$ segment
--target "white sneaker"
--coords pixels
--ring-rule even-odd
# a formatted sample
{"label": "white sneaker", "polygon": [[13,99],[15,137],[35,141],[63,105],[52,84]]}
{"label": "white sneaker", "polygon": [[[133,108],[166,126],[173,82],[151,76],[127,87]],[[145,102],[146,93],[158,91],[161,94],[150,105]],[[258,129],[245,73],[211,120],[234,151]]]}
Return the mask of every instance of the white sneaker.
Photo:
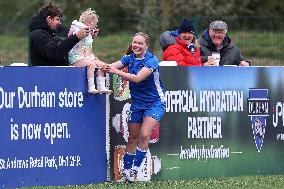
{"label": "white sneaker", "polygon": [[95,87],[95,85],[93,85],[89,87],[88,92],[91,96],[92,95],[99,93],[99,92]]}
{"label": "white sneaker", "polygon": [[123,173],[122,177],[119,179],[115,181],[118,183],[124,183],[129,181],[130,171],[131,170],[124,170]]}
{"label": "white sneaker", "polygon": [[108,89],[105,87],[98,87],[99,94],[100,93],[110,94],[114,92],[113,91]]}
{"label": "white sneaker", "polygon": [[138,171],[136,170],[131,169],[128,179],[129,182],[133,182],[137,181],[137,179]]}
{"label": "white sneaker", "polygon": [[118,183],[124,183],[128,181],[124,175],[119,179],[115,181]]}
{"label": "white sneaker", "polygon": [[106,86],[106,78],[104,77],[99,76],[97,77],[96,78],[97,89],[98,89],[100,93],[104,93],[108,94],[112,93],[112,90],[107,89]]}

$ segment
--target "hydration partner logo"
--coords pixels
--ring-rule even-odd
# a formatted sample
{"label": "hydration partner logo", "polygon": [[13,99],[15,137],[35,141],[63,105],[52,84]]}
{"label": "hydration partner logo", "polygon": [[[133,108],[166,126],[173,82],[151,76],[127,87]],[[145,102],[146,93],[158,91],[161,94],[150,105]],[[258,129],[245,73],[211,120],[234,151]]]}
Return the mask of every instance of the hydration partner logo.
{"label": "hydration partner logo", "polygon": [[251,120],[251,125],[254,139],[257,151],[260,153],[264,142],[265,131],[267,123],[267,119],[269,116],[269,106],[268,89],[250,89],[249,92],[249,97],[247,102],[248,108],[248,116],[250,116]]}

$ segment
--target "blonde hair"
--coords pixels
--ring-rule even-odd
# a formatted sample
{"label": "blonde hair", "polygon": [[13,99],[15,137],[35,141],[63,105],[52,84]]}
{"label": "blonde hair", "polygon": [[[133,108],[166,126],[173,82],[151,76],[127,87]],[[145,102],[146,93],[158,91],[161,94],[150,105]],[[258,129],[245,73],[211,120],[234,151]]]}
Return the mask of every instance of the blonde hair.
{"label": "blonde hair", "polygon": [[136,34],[135,32],[134,38],[136,36],[140,36],[144,37],[147,45],[148,45],[150,40],[149,36],[145,33],[143,32],[137,32]]}
{"label": "blonde hair", "polygon": [[96,12],[90,8],[87,9],[87,10],[82,13],[79,19],[80,22],[85,23],[88,21],[95,19],[98,23],[99,16],[96,14]]}
{"label": "blonde hair", "polygon": [[196,38],[195,34],[192,41],[193,42],[196,49],[200,49],[200,46],[197,39]]}
{"label": "blonde hair", "polygon": [[[135,33],[133,37],[137,36],[141,36],[145,38],[146,44],[147,45],[148,45],[150,41],[149,37],[146,33],[142,32],[138,32],[136,33]],[[130,43],[124,53],[125,55],[129,55],[129,54],[133,53],[132,48],[132,44]]]}

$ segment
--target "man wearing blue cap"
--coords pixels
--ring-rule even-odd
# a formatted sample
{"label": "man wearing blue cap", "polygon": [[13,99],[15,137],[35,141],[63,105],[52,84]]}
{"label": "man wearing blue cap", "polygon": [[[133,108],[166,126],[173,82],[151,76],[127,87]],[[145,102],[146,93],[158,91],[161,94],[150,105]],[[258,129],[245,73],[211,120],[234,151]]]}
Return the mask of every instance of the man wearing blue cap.
{"label": "man wearing blue cap", "polygon": [[178,33],[172,35],[176,35],[175,38],[176,43],[173,44],[166,48],[166,49],[163,53],[163,60],[168,61],[176,61],[178,66],[201,66],[202,64],[200,54],[199,46],[197,40],[195,36],[195,30],[192,21],[188,19],[184,19],[181,24],[177,31],[173,31]]}

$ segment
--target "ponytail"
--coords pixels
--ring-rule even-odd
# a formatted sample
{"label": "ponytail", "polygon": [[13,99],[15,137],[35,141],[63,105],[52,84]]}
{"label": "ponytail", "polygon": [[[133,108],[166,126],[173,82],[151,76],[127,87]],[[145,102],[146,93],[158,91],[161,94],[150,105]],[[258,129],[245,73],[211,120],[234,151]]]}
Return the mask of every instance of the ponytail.
{"label": "ponytail", "polygon": [[124,54],[127,55],[132,54],[133,53],[132,48],[132,44],[131,43],[127,46],[129,47],[125,50]]}

